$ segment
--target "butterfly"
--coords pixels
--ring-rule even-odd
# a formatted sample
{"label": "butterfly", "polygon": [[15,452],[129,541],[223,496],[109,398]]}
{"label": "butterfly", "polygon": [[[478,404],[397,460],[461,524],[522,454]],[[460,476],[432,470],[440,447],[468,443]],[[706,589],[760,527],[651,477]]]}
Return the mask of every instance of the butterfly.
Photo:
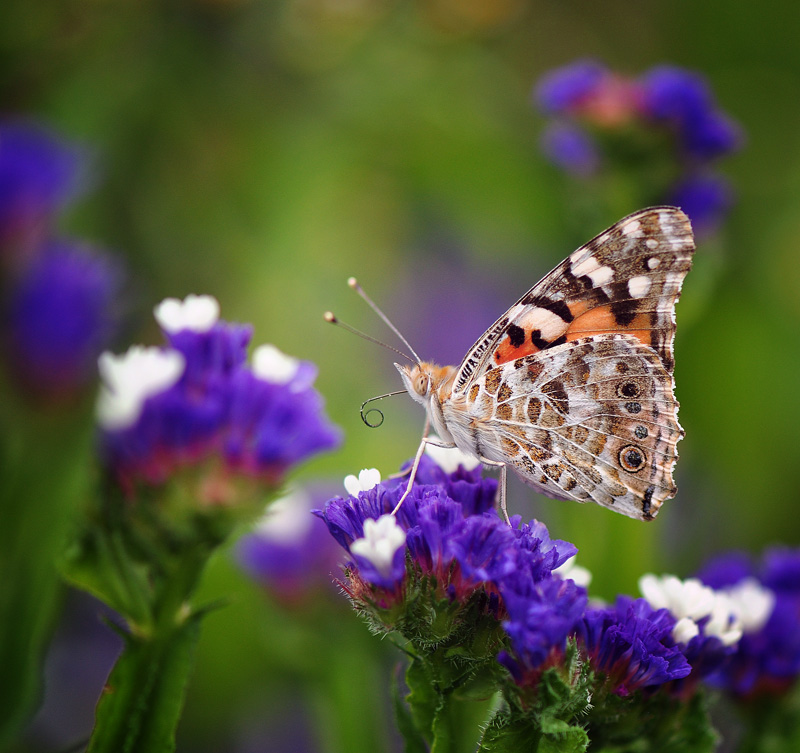
{"label": "butterfly", "polygon": [[586,502],[592,501],[631,518],[653,520],[664,501],[677,494],[672,472],[678,457],[676,444],[685,435],[677,419],[678,404],[673,391],[675,307],[695,249],[690,222],[679,208],[662,206],[644,209],[627,216],[572,253],[526,293],[481,335],[457,367],[418,361],[410,365],[395,364],[409,395],[425,407],[428,421],[439,439],[424,436],[411,471],[408,490],[426,443],[457,448],[501,470],[500,505],[507,519],[505,496],[506,472],[509,468],[527,484],[548,497]]}

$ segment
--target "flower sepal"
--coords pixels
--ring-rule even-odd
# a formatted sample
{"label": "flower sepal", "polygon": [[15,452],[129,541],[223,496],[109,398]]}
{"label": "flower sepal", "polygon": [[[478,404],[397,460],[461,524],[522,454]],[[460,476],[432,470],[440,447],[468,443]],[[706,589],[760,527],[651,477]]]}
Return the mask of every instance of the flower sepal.
{"label": "flower sepal", "polygon": [[582,663],[574,640],[570,640],[560,662],[542,671],[536,687],[507,682],[504,691],[507,705],[495,714],[487,726],[478,749],[480,753],[508,753],[521,750],[542,751],[565,751],[581,753],[588,748],[589,738],[583,727],[585,717],[591,708],[592,673],[586,664]]}
{"label": "flower sepal", "polygon": [[710,721],[705,693],[700,689],[688,698],[682,698],[663,689],[651,693],[640,690],[626,697],[604,692],[593,697],[591,710],[584,722],[594,750],[626,750],[635,749],[644,753],[672,750],[688,753],[710,753],[716,749],[719,738]]}

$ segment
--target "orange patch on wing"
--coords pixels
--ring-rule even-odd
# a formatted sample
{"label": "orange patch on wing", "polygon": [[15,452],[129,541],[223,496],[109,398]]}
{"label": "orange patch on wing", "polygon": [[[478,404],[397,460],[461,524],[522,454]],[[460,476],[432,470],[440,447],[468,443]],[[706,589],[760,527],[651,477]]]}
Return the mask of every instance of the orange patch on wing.
{"label": "orange patch on wing", "polygon": [[500,365],[517,359],[518,358],[539,352],[540,349],[533,345],[530,339],[529,333],[526,332],[525,340],[520,346],[516,347],[512,345],[509,337],[505,337],[494,353],[493,359],[496,365]]}
{"label": "orange patch on wing", "polygon": [[637,314],[628,325],[622,326],[617,323],[609,304],[592,308],[576,316],[569,326],[566,333],[566,340],[570,341],[589,336],[603,334],[624,333],[633,335],[644,344],[652,347],[652,333],[649,318],[646,312]]}

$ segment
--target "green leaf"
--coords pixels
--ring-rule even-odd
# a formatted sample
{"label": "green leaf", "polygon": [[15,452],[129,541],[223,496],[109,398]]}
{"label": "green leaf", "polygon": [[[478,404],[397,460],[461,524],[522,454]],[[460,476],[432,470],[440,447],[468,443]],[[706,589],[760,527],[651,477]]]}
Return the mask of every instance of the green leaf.
{"label": "green leaf", "polygon": [[542,737],[538,749],[539,753],[582,753],[587,750],[589,743],[589,738],[586,732],[582,727],[570,724],[562,720],[544,716],[541,721]]}
{"label": "green leaf", "polygon": [[92,453],[90,412],[85,405],[72,410],[37,411],[17,395],[6,393],[0,414],[5,429],[0,433],[0,478],[3,482],[0,503],[0,576],[4,585],[0,589],[0,666],[4,675],[0,691],[0,749],[14,739],[32,712],[40,693],[41,665],[57,612],[60,606],[61,583],[56,564],[64,549],[75,514],[86,497],[89,486]]}
{"label": "green leaf", "polygon": [[398,728],[404,740],[404,753],[428,753],[428,747],[424,738],[416,726],[411,711],[402,697],[400,686],[399,673],[396,673],[391,687],[392,701]]}
{"label": "green leaf", "polygon": [[156,635],[146,638],[129,635],[126,646],[111,673],[97,708],[95,727],[87,753],[169,753],[175,749],[175,731],[180,717],[186,685],[191,668],[193,651],[199,635],[201,613],[196,613],[183,622]]}
{"label": "green leaf", "polygon": [[478,749],[478,753],[533,753],[539,750],[539,744],[541,740],[541,730],[532,719],[504,711],[495,715],[487,726],[485,730]]}
{"label": "green leaf", "polygon": [[439,705],[439,695],[434,688],[433,679],[430,675],[428,666],[422,658],[413,657],[406,671],[406,683],[409,689],[407,699],[416,727],[427,740],[431,740],[433,736],[433,724]]}

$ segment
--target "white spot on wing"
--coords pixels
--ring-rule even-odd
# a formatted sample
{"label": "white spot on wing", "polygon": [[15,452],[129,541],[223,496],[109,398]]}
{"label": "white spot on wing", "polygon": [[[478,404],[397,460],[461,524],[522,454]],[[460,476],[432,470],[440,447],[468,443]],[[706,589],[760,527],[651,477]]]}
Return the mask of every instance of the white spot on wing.
{"label": "white spot on wing", "polygon": [[641,226],[640,222],[637,220],[632,220],[622,227],[622,233],[626,235],[631,235],[639,231]]}
{"label": "white spot on wing", "polygon": [[628,282],[628,289],[632,298],[643,298],[649,291],[653,281],[648,277],[643,275],[630,278]]}
{"label": "white spot on wing", "polygon": [[573,264],[571,270],[573,274],[577,277],[588,275],[598,269],[600,265],[598,261],[594,256],[590,256],[578,264]]}
{"label": "white spot on wing", "polygon": [[649,269],[656,269],[660,264],[662,260],[658,257],[652,257],[647,260],[647,265]]}
{"label": "white spot on wing", "polygon": [[648,238],[645,242],[648,248],[650,249],[654,249],[658,247],[659,243],[657,239],[652,238]]}
{"label": "white spot on wing", "polygon": [[562,335],[567,330],[567,323],[558,315],[546,309],[538,307],[534,307],[519,323],[525,330],[539,330],[543,339],[550,341],[554,340]]}
{"label": "white spot on wing", "polygon": [[613,279],[614,275],[613,269],[608,266],[603,266],[587,274],[592,282],[593,286],[598,287],[607,284]]}

